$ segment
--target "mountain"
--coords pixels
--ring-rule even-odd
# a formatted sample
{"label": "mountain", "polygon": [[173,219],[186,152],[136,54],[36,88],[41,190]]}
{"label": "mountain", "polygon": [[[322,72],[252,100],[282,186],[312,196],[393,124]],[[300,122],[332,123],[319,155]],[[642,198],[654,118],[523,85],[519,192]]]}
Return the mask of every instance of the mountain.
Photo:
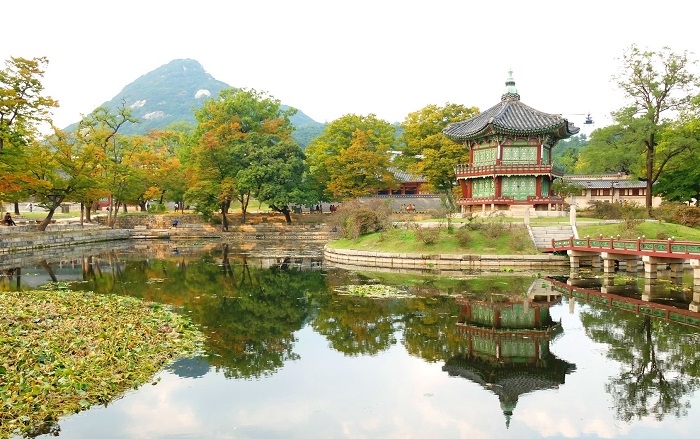
{"label": "mountain", "polygon": [[[113,98],[102,105],[112,109],[119,108],[123,103],[132,109],[132,115],[141,121],[137,124],[127,124],[119,131],[124,134],[144,134],[154,129],[162,129],[175,122],[184,122],[195,126],[194,110],[199,108],[207,98],[216,97],[221,90],[233,87],[214,78],[206,72],[198,61],[190,59],[176,59],[140,77],[126,86]],[[296,128],[293,137],[304,149],[311,140],[322,132],[326,125],[315,121],[299,110],[290,120]],[[67,130],[75,128],[76,124],[72,124]],[[282,108],[290,108],[284,104]]]}

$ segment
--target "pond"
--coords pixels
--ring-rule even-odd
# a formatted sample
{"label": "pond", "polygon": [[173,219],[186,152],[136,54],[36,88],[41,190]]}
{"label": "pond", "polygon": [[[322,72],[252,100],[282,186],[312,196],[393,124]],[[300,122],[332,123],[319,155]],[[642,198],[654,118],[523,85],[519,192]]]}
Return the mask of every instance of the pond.
{"label": "pond", "polygon": [[[20,270],[3,270],[0,289],[30,289],[49,281],[68,281],[72,289],[129,295],[174,306],[177,311],[189,315],[207,336],[204,353],[180,360],[158,373],[149,384],[129,392],[111,403],[60,420],[58,436],[66,438],[492,438],[591,437],[596,438],[697,437],[697,421],[700,414],[700,328],[560,294],[550,281],[530,274],[482,275],[455,278],[389,273],[357,273],[323,265],[319,249],[235,248],[218,244],[185,247],[159,243],[115,244],[108,250],[76,247],[61,254],[27,256]],[[681,286],[662,297],[671,297],[674,306],[687,307],[693,291]],[[363,296],[369,284],[394,293],[388,297]]]}

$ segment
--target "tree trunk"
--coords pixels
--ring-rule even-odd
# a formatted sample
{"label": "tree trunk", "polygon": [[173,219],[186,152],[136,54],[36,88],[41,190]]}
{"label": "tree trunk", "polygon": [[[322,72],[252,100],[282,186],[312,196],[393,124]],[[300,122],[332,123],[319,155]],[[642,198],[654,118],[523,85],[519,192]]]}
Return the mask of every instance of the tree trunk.
{"label": "tree trunk", "polygon": [[653,218],[652,206],[653,202],[653,196],[652,192],[654,159],[655,148],[653,144],[647,144],[646,169],[646,187],[645,202],[647,211],[649,218]]}
{"label": "tree trunk", "polygon": [[286,222],[286,224],[291,225],[292,223],[290,212],[291,211],[287,208],[285,208],[281,210],[285,218]]}
{"label": "tree trunk", "polygon": [[222,224],[222,231],[228,231],[229,227],[228,221],[225,209],[222,208],[221,212]]}
{"label": "tree trunk", "polygon": [[46,218],[38,225],[37,230],[42,232],[46,230],[47,226],[51,223],[52,217],[55,211],[56,207],[57,206],[52,206],[48,212],[48,214]]}

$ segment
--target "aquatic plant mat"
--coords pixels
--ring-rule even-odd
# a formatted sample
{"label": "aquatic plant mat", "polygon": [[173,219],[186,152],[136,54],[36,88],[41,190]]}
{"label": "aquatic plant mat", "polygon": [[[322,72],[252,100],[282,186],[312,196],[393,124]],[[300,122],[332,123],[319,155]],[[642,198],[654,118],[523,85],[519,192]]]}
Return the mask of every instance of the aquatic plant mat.
{"label": "aquatic plant mat", "polygon": [[203,341],[203,336],[188,319],[157,304],[147,303],[135,298],[61,290],[51,291],[0,292],[0,438],[19,436],[35,436],[42,433],[58,434],[56,422],[60,416],[78,412],[97,404],[106,405],[129,389],[136,388],[152,379],[153,375],[165,365],[179,357],[199,349]]}
{"label": "aquatic plant mat", "polygon": [[409,293],[404,289],[393,286],[378,284],[370,284],[368,285],[350,285],[338,287],[334,290],[339,294],[374,298],[406,298],[415,297],[415,295]]}

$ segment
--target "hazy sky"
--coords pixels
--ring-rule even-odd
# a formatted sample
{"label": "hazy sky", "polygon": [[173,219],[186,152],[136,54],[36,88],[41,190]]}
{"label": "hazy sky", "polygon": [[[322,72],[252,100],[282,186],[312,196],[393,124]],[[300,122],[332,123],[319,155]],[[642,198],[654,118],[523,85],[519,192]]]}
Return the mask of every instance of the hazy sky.
{"label": "hazy sky", "polygon": [[58,100],[61,106],[53,113],[56,126],[65,127],[116,95],[124,86],[173,59],[188,58],[197,60],[213,77],[234,86],[266,91],[283,103],[297,108],[319,122],[331,121],[345,114],[373,114],[390,122],[402,122],[407,114],[430,104],[443,105],[448,102],[486,109],[499,102],[510,68],[523,102],[541,111],[563,114],[581,127],[585,113],[591,112],[599,127],[608,123],[609,113],[625,103],[611,79],[626,48],[633,42],[643,48],[657,49],[667,45],[677,52],[697,50],[700,40],[696,34],[697,18],[689,0],[584,0],[580,1],[518,0],[470,1],[466,0],[285,0],[111,1],[77,0],[4,0],[2,5],[0,58],[46,56],[50,61],[44,80],[46,94]]}

